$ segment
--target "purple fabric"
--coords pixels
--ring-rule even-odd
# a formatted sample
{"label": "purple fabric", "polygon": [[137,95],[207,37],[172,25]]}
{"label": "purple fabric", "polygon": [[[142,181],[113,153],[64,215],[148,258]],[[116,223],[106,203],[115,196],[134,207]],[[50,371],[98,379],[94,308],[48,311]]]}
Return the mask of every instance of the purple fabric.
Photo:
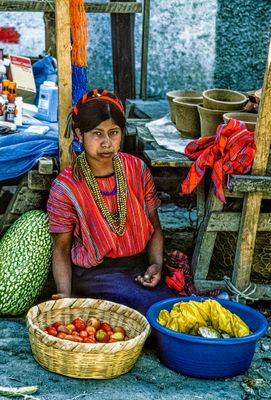
{"label": "purple fabric", "polygon": [[139,254],[135,256],[115,259],[105,258],[102,264],[96,267],[88,269],[73,266],[73,277],[72,282],[73,286],[72,290],[75,297],[87,297],[108,300],[122,304],[137,310],[143,314],[146,314],[147,310],[151,304],[164,299],[177,296],[162,280],[155,288],[148,288],[144,287],[135,281],[135,277],[143,274],[149,264],[146,254]]}

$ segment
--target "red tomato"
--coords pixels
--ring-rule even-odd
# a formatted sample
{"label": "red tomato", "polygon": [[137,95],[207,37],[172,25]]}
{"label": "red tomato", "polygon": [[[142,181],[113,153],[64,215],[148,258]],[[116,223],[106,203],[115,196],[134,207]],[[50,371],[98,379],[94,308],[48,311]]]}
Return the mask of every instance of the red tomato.
{"label": "red tomato", "polygon": [[108,342],[109,343],[119,342],[118,341],[118,340],[111,338],[110,338]]}
{"label": "red tomato", "polygon": [[67,328],[66,326],[61,324],[61,325],[58,326],[57,329],[58,332],[63,332],[67,334],[71,333],[70,332]]}
{"label": "red tomato", "polygon": [[109,338],[110,340],[110,335],[109,337],[108,333],[101,329],[99,329],[96,333],[95,338],[96,336],[96,339],[100,342],[104,342],[102,343],[108,342]]}
{"label": "red tomato", "polygon": [[58,322],[55,322],[51,325],[57,329],[59,327],[57,326],[63,325],[61,323],[57,321]]}
{"label": "red tomato", "polygon": [[124,336],[126,336],[126,332],[124,328],[120,326],[116,326],[113,328],[113,332],[119,332],[123,333]]}
{"label": "red tomato", "polygon": [[118,341],[122,341],[124,340],[124,336],[122,332],[116,332],[111,335],[111,339],[114,339]]}
{"label": "red tomato", "polygon": [[87,320],[87,325],[90,326],[94,327],[97,331],[100,327],[100,323],[101,324],[100,320],[99,320],[95,317],[90,317],[88,321]]}
{"label": "red tomato", "polygon": [[58,338],[63,339],[67,336],[64,332],[59,332],[57,335]]}
{"label": "red tomato", "polygon": [[90,335],[95,335],[96,331],[95,327],[91,326],[87,326],[86,329],[87,333]]}
{"label": "red tomato", "polygon": [[81,338],[82,337],[84,338],[88,337],[88,332],[85,330],[81,330],[79,334]]}
{"label": "red tomato", "polygon": [[81,330],[85,330],[86,326],[85,322],[80,318],[76,318],[73,322],[72,320],[72,324],[76,327],[75,328],[79,333]]}
{"label": "red tomato", "polygon": [[82,338],[79,336],[70,335],[66,335],[65,340],[67,340],[75,342],[83,342],[83,338]]}
{"label": "red tomato", "polygon": [[57,332],[58,333],[55,327],[53,326],[48,326],[46,330],[48,334],[53,336],[57,336]]}
{"label": "red tomato", "polygon": [[66,328],[71,332],[75,330],[75,326],[72,324],[68,324],[67,323]]}
{"label": "red tomato", "polygon": [[83,339],[83,343],[96,343],[96,340],[94,338],[88,337]]}
{"label": "red tomato", "polygon": [[101,323],[100,326],[99,330],[100,329],[101,329],[106,332],[110,331],[114,331],[113,330],[110,324],[106,323]]}

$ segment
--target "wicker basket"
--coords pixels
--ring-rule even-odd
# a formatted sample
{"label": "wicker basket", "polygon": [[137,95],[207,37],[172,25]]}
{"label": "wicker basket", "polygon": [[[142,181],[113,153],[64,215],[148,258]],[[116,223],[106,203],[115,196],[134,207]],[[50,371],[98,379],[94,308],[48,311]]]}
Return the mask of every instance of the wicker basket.
{"label": "wicker basket", "polygon": [[[106,379],[113,378],[128,372],[133,367],[139,356],[145,341],[150,333],[150,325],[144,316],[135,310],[119,304],[103,300],[89,299],[72,299],[68,298],[55,301],[47,301],[31,308],[28,312],[26,318],[31,346],[34,357],[41,366],[53,372],[71,377],[78,378]],[[44,332],[47,326],[57,321],[66,324],[79,316],[85,320],[92,316],[94,316],[101,320],[109,323],[113,325],[121,325],[126,329],[128,336],[133,338],[127,341],[111,343],[97,343],[93,344],[72,342],[63,340],[49,335]]]}

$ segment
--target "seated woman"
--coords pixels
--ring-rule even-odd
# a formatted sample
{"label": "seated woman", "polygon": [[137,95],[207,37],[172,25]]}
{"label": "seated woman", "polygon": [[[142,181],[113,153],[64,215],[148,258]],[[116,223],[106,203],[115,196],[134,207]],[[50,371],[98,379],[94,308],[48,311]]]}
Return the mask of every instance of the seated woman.
{"label": "seated woman", "polygon": [[93,90],[84,95],[71,111],[71,126],[84,150],[74,161],[72,166],[61,172],[53,183],[48,203],[49,229],[53,236],[54,247],[53,254],[53,273],[58,293],[53,295],[53,299],[75,296],[97,298],[113,301],[126,305],[144,313],[152,303],[170,297],[174,297],[173,293],[161,280],[163,257],[163,238],[157,210],[160,203],[150,171],[143,161],[129,154],[119,152],[126,123],[121,102],[112,94],[104,90]]}

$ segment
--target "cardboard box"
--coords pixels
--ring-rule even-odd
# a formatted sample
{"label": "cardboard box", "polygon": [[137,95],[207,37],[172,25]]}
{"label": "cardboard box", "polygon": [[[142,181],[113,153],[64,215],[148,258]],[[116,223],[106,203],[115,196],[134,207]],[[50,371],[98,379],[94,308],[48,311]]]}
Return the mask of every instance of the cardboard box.
{"label": "cardboard box", "polygon": [[10,55],[10,67],[11,79],[17,83],[16,92],[16,96],[22,96],[24,102],[33,104],[36,96],[36,87],[32,67],[31,61],[29,58],[15,55]]}

